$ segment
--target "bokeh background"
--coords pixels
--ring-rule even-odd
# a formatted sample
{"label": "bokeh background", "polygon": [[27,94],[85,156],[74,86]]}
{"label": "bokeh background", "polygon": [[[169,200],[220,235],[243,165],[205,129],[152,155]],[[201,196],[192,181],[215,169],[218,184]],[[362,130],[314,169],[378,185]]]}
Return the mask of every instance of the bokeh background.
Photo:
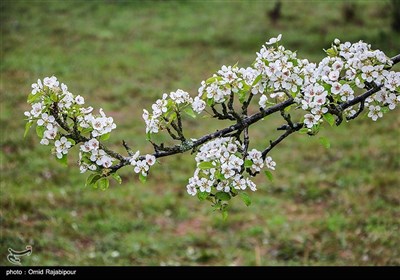
{"label": "bokeh background", "polygon": [[[41,146],[33,130],[24,140],[24,111],[29,108],[25,101],[32,83],[38,78],[54,75],[69,86],[70,91],[84,96],[88,105],[104,108],[119,126],[108,142],[118,150],[122,139],[143,152],[150,152],[151,148],[145,140],[144,124],[141,118],[142,108],[148,108],[163,93],[182,88],[194,96],[201,81],[209,77],[224,64],[246,66],[254,60],[255,53],[266,40],[282,32],[285,47],[298,51],[298,55],[316,62],[324,56],[323,49],[329,47],[334,38],[352,41],[365,40],[391,57],[400,52],[400,33],[395,33],[393,5],[391,1],[282,1],[280,9],[273,1],[62,1],[29,1],[3,0],[0,5],[1,11],[0,121],[1,125],[1,224],[0,265],[7,265],[7,248],[22,250],[30,243],[34,254],[21,260],[24,265],[400,265],[399,113],[398,108],[375,123],[364,116],[336,128],[322,130],[321,135],[331,139],[331,149],[325,149],[316,138],[295,134],[271,153],[278,166],[272,183],[262,176],[257,177],[258,191],[251,194],[253,204],[248,208],[238,199],[232,201],[228,221],[223,221],[220,214],[212,211],[210,205],[187,195],[185,186],[194,169],[195,163],[190,153],[164,159],[152,169],[148,182],[143,185],[128,167],[122,171],[123,185],[112,184],[107,192],[83,187],[87,175],[81,174],[72,159],[68,168],[59,165],[46,147]],[[253,147],[262,149],[276,133],[273,128],[283,122],[278,118],[270,117],[251,129]],[[193,138],[227,125],[223,122],[185,120],[187,130]]]}

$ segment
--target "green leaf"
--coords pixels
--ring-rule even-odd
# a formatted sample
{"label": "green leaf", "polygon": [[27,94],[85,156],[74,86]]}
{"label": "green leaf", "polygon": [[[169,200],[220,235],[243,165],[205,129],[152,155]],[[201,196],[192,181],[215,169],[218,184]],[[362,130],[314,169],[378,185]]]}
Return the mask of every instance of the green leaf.
{"label": "green leaf", "polygon": [[206,84],[210,84],[216,81],[216,77],[211,77],[206,80]]}
{"label": "green leaf", "polygon": [[76,143],[73,139],[69,138],[67,139],[69,143],[70,142],[72,145],[73,147]]}
{"label": "green leaf", "polygon": [[323,85],[324,89],[328,92],[331,92],[332,85],[325,83]]}
{"label": "green leaf", "polygon": [[167,117],[169,120],[168,124],[171,124],[176,118],[177,120],[177,113],[175,111],[171,111],[170,114],[167,115]]}
{"label": "green leaf", "polygon": [[251,205],[251,200],[249,196],[246,192],[242,192],[241,191],[240,196],[242,200],[245,204],[247,206]]}
{"label": "green leaf", "polygon": [[90,127],[87,128],[82,128],[81,130],[81,134],[85,134],[89,133],[94,129]]}
{"label": "green leaf", "polygon": [[207,192],[198,192],[197,196],[200,201],[202,201],[207,199],[208,196],[209,198],[209,193]]}
{"label": "green leaf", "polygon": [[93,173],[89,175],[86,180],[85,187],[95,184],[101,177],[100,175],[96,173]]}
{"label": "green leaf", "polygon": [[273,181],[273,175],[269,170],[265,170],[264,172],[267,178],[271,181]]}
{"label": "green leaf", "polygon": [[54,102],[58,102],[58,98],[56,93],[55,92],[51,92],[50,97],[51,101]]}
{"label": "green leaf", "polygon": [[298,64],[298,59],[292,59],[291,58],[290,63],[291,61],[294,67],[298,66],[299,62]]}
{"label": "green leaf", "polygon": [[63,154],[62,158],[61,159],[57,157],[56,158],[57,161],[63,165],[67,166],[67,154]]}
{"label": "green leaf", "polygon": [[225,178],[223,174],[222,174],[217,170],[214,175],[215,175],[215,178],[221,180],[221,181],[225,180]]}
{"label": "green leaf", "polygon": [[146,135],[146,140],[149,141],[151,140],[151,132],[147,132]]}
{"label": "green leaf", "polygon": [[330,146],[330,142],[328,138],[324,137],[319,137],[319,140],[322,145],[326,148],[329,149],[331,145]]}
{"label": "green leaf", "polygon": [[[286,113],[288,113],[291,109],[293,105],[291,105],[286,107],[285,106],[284,111]],[[294,97],[295,97],[295,96],[294,95]]]}
{"label": "green leaf", "polygon": [[329,55],[327,56],[333,57],[337,56],[338,53],[336,49],[334,48],[330,48],[324,51]]}
{"label": "green leaf", "polygon": [[381,110],[382,113],[387,113],[391,110],[387,107],[382,107]]}
{"label": "green leaf", "polygon": [[240,103],[244,103],[246,99],[246,94],[247,92],[243,90],[242,90],[238,92],[239,98]]}
{"label": "green leaf", "polygon": [[226,221],[228,217],[228,211],[226,210],[222,210],[221,212],[223,220]]}
{"label": "green leaf", "polygon": [[46,127],[44,126],[38,126],[40,125],[36,126],[36,132],[38,136],[38,137],[43,138],[45,130],[46,130]]}
{"label": "green leaf", "polygon": [[308,132],[308,128],[304,127],[300,129],[299,132],[301,134],[307,134]]}
{"label": "green leaf", "polygon": [[335,119],[333,115],[329,113],[327,113],[323,115],[323,119],[327,122],[328,122],[329,125],[332,126],[335,124]]}
{"label": "green leaf", "polygon": [[122,179],[119,174],[115,172],[116,173],[112,173],[111,175],[120,185],[122,183]]}
{"label": "green leaf", "polygon": [[206,84],[210,84],[215,82],[218,81],[222,80],[222,77],[218,76],[213,76],[206,80]]}
{"label": "green leaf", "polygon": [[28,133],[30,129],[33,124],[33,121],[28,121],[25,126],[24,137],[23,135],[24,139]]}
{"label": "green leaf", "polygon": [[246,160],[245,159],[244,166],[246,168],[251,168],[253,164],[252,160],[248,160],[250,159]]}
{"label": "green leaf", "polygon": [[200,162],[202,163],[198,164],[197,168],[201,169],[205,170],[203,169],[208,169],[215,168],[215,166],[210,162]]}
{"label": "green leaf", "polygon": [[140,171],[139,175],[139,179],[141,182],[142,183],[146,183],[147,179],[147,176],[144,176]]}
{"label": "green leaf", "polygon": [[102,190],[104,190],[108,189],[109,185],[109,179],[104,177],[100,179],[99,179],[97,183],[98,187]]}
{"label": "green leaf", "polygon": [[196,114],[195,113],[191,107],[188,107],[184,109],[184,112],[191,117],[195,119],[196,118]]}
{"label": "green leaf", "polygon": [[230,194],[222,191],[218,192],[215,195],[216,198],[223,201],[227,201],[231,199],[231,198]]}
{"label": "green leaf", "polygon": [[214,105],[214,99],[212,98],[208,98],[206,102],[209,107],[212,107],[210,106]]}
{"label": "green leaf", "polygon": [[262,74],[261,74],[257,76],[253,82],[252,87],[253,87],[261,80],[262,76]]}
{"label": "green leaf", "polygon": [[41,95],[42,95],[41,92],[37,92],[34,96],[31,92],[28,96],[27,102],[31,104],[40,99]]}
{"label": "green leaf", "polygon": [[100,138],[101,141],[105,141],[109,139],[110,135],[110,133],[108,133],[101,135]]}

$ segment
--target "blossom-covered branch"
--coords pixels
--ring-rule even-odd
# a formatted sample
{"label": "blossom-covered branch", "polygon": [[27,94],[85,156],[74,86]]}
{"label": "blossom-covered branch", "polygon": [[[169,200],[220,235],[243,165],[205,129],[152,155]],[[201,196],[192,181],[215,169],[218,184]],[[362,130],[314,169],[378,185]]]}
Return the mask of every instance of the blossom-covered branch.
{"label": "blossom-covered branch", "polygon": [[[79,147],[79,163],[81,172],[91,171],[86,184],[108,189],[110,176],[121,182],[117,171],[124,166],[132,166],[134,172],[139,174],[140,181],[146,181],[150,167],[160,158],[192,150],[195,154],[196,168],[186,187],[190,195],[197,195],[199,199],[211,201],[214,207],[225,212],[228,200],[239,195],[247,205],[251,202],[246,190],[256,191],[256,184],[251,180],[265,168],[267,176],[271,177],[271,170],[275,170],[276,164],[268,154],[275,147],[288,136],[298,131],[310,135],[316,135],[324,125],[340,125],[344,118],[348,121],[356,118],[367,108],[369,118],[375,121],[389,111],[394,109],[400,101],[400,73],[390,70],[393,65],[400,62],[399,54],[390,59],[381,50],[372,50],[371,46],[361,41],[353,44],[349,42],[341,43],[337,38],[326,52],[327,56],[317,64],[297,57],[297,53],[286,49],[280,44],[281,34],[263,45],[252,65],[246,68],[235,66],[224,66],[210,78],[202,82],[196,97],[182,90],[164,94],[152,105],[151,110],[143,110],[147,138],[154,148],[154,153],[143,155],[132,149],[124,140],[123,145],[127,154],[123,155],[108,148],[104,143],[116,127],[112,117],[107,117],[102,108],[96,115],[93,108],[84,106],[84,97],[74,95],[53,76],[38,80],[33,86],[27,101],[33,106],[31,110],[25,113],[27,118],[26,133],[34,123],[42,145],[51,145],[57,159],[65,163],[69,152],[74,145]],[[282,133],[276,140],[269,139],[269,145],[261,150],[251,147],[249,131],[252,125],[277,112],[282,116],[284,124],[277,128]],[[195,139],[185,135],[183,118],[188,116],[194,118],[201,114],[206,114],[215,119],[232,121],[229,126]],[[171,146],[154,142],[152,135],[166,132],[177,143]],[[259,112],[248,115],[248,107],[258,101]],[[290,111],[302,111],[302,116],[292,120]]]}

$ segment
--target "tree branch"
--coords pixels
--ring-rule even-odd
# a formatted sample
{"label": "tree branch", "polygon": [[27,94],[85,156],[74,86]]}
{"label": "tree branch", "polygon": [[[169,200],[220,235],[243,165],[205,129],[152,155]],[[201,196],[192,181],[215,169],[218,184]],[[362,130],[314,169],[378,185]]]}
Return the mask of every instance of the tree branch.
{"label": "tree branch", "polygon": [[[248,136],[248,128],[265,117],[274,113],[280,111],[283,118],[286,120],[287,124],[278,128],[278,130],[286,130],[283,134],[273,141],[270,141],[270,145],[261,153],[264,159],[272,149],[290,135],[304,127],[303,123],[292,123],[290,116],[285,114],[284,109],[295,103],[294,99],[290,96],[284,101],[274,105],[266,109],[262,109],[253,115],[247,116],[247,109],[253,96],[250,91],[248,100],[243,104],[242,109],[243,117],[238,115],[233,106],[234,98],[234,94],[231,93],[228,103],[228,109],[223,102],[222,107],[223,113],[219,113],[213,106],[211,107],[216,117],[233,120],[238,120],[235,124],[220,130],[205,135],[196,140],[187,140],[183,137],[180,116],[178,118],[178,125],[171,122],[171,125],[179,135],[175,135],[167,126],[166,129],[173,139],[181,140],[182,144],[169,147],[164,147],[164,145],[158,146],[152,143],[155,148],[153,155],[157,158],[165,157],[176,154],[185,152],[189,150],[194,149],[211,140],[221,137],[225,137],[239,134],[243,131],[245,132],[244,139],[244,143],[247,151],[249,141]],[[337,116],[336,125],[341,124],[342,112],[346,109],[360,103],[359,111],[353,117],[349,117],[348,120],[356,118],[360,114],[364,107],[365,100],[380,90],[383,85],[375,85],[375,86],[352,100],[347,101],[336,106],[330,106],[329,111]],[[71,129],[64,119],[60,118],[57,105],[55,102],[50,109],[51,114],[55,117],[56,122],[78,142],[88,141],[89,139],[80,134],[77,129]],[[100,148],[113,157],[119,160],[119,162],[107,169],[114,172],[125,166],[130,164],[129,160],[133,153],[124,141],[123,144],[129,156],[128,158],[107,148],[105,145],[100,143]],[[400,53],[392,58],[393,64],[394,65],[400,62]],[[140,156],[139,159],[144,159],[144,156]]]}
{"label": "tree branch", "polygon": [[295,123],[292,128],[289,126],[287,130],[280,136],[275,140],[274,141],[270,141],[270,145],[262,152],[262,156],[264,160],[269,152],[277,145],[287,137],[291,134],[299,130],[303,127],[303,124],[301,123]]}

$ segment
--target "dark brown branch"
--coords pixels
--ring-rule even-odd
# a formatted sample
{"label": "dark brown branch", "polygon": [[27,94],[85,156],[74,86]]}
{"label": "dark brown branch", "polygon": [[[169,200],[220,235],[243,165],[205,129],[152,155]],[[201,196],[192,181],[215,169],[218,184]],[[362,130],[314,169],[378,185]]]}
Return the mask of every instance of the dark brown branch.
{"label": "dark brown branch", "polygon": [[346,120],[350,120],[354,119],[359,116],[359,115],[364,109],[365,104],[365,100],[362,100],[360,103],[360,105],[357,111],[354,115],[346,117]]}
{"label": "dark brown branch", "polygon": [[249,140],[249,135],[248,128],[247,126],[244,130],[244,144],[243,157],[246,157],[247,155],[249,145],[250,141]]}
{"label": "dark brown branch", "polygon": [[166,129],[169,134],[170,135],[172,139],[176,140],[180,140],[180,138],[172,132],[170,128],[167,126]]}
{"label": "dark brown branch", "polygon": [[235,93],[231,92],[230,97],[228,103],[229,113],[238,121],[236,122],[241,122],[242,120],[242,118],[240,116],[235,110],[233,106],[234,102],[234,94]]}
{"label": "dark brown branch", "polygon": [[50,109],[50,113],[52,114],[55,119],[55,120],[60,126],[62,128],[67,132],[70,133],[72,133],[72,131],[68,124],[66,123],[64,119],[61,119],[59,114],[58,105],[57,103],[53,103],[53,104]]}
{"label": "dark brown branch", "polygon": [[226,106],[224,103],[221,103],[221,108],[222,106],[223,113],[218,112],[214,105],[211,106],[212,112],[213,110],[214,116],[212,117],[214,117],[221,120],[229,119],[230,120],[236,120],[235,118],[228,113]]}
{"label": "dark brown branch", "polygon": [[270,141],[270,145],[262,152],[262,156],[264,160],[269,152],[277,145],[287,137],[291,134],[299,130],[303,127],[303,124],[301,123],[297,123],[292,126],[294,127],[289,127],[284,133],[275,140],[274,141]]}
{"label": "dark brown branch", "polygon": [[134,153],[127,143],[126,142],[125,140],[122,140],[122,144],[127,152],[129,156],[133,156],[134,154]]}
{"label": "dark brown branch", "polygon": [[397,55],[391,58],[391,59],[393,63],[393,65],[394,65],[400,62],[400,54],[397,54]]}
{"label": "dark brown branch", "polygon": [[251,91],[251,89],[248,94],[249,94],[249,96],[247,100],[243,103],[242,108],[242,113],[243,115],[247,115],[247,111],[248,107],[250,104],[253,97],[253,95]]}

